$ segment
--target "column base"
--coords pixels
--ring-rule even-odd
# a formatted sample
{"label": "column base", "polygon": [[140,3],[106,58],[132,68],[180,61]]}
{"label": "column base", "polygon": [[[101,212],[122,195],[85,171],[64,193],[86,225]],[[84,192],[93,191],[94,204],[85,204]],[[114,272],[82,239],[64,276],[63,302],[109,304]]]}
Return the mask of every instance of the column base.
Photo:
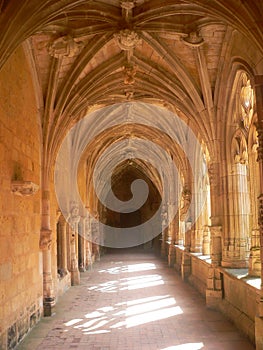
{"label": "column base", "polygon": [[169,248],[168,261],[168,266],[170,267],[174,267],[175,262],[176,258],[176,254],[175,247],[172,245],[171,244]]}
{"label": "column base", "polygon": [[81,272],[85,272],[86,271],[86,267],[85,269],[84,265],[81,265],[79,268],[80,273]]}
{"label": "column base", "polygon": [[182,280],[184,281],[188,280],[189,277],[191,273],[191,259],[190,255],[184,252],[183,251],[182,257],[181,274]]}
{"label": "column base", "polygon": [[71,284],[72,286],[77,285],[81,284],[80,283],[80,274],[79,270],[73,270],[75,271],[71,271]]}
{"label": "column base", "polygon": [[43,313],[44,317],[49,317],[53,315],[54,314],[55,306],[55,298],[53,297],[45,297],[43,303]]}

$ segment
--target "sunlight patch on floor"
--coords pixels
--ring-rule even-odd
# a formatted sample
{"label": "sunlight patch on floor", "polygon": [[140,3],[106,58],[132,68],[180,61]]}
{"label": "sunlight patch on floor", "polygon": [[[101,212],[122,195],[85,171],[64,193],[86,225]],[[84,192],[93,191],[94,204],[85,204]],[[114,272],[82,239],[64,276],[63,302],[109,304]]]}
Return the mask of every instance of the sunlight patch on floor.
{"label": "sunlight patch on floor", "polygon": [[121,279],[121,285],[125,286],[119,289],[121,290],[130,290],[146,288],[164,284],[164,282],[161,276],[156,274],[154,275],[147,275],[139,276],[128,278]]}
{"label": "sunlight patch on floor", "polygon": [[97,272],[102,273],[117,274],[121,273],[132,272],[136,272],[143,271],[152,270],[156,269],[156,265],[153,263],[141,263],[139,264],[134,264],[119,266],[114,267],[106,269],[100,270]]}
{"label": "sunlight patch on floor", "polygon": [[115,304],[114,306],[108,306],[102,307],[84,315],[85,319],[73,319],[63,324],[68,327],[73,326],[74,329],[78,329],[87,334],[94,334],[94,332],[107,333],[114,329],[130,328],[171,317],[182,314],[183,310],[178,306],[173,306],[176,304],[176,300],[168,295],[156,296],[129,301]]}
{"label": "sunlight patch on floor", "polygon": [[160,349],[163,350],[198,350],[203,348],[204,346],[204,344],[202,343],[186,343],[188,344],[184,344],[168,347],[169,348]]}

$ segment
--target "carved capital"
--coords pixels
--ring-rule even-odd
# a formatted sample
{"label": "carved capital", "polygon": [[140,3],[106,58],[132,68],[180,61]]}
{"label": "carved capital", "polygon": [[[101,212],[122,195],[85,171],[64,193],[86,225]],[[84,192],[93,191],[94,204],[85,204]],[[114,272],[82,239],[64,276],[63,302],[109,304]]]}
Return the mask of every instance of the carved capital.
{"label": "carved capital", "polygon": [[65,226],[67,222],[64,216],[62,214],[60,215],[58,220],[60,225],[63,227]]}
{"label": "carved capital", "polygon": [[34,194],[38,191],[39,187],[39,186],[34,183],[30,181],[17,180],[13,180],[11,183],[11,189],[12,193],[13,193],[20,196],[29,196]]}
{"label": "carved capital", "polygon": [[221,237],[222,235],[222,226],[210,226],[211,237]]}
{"label": "carved capital", "polygon": [[49,46],[48,49],[50,55],[56,58],[67,56],[65,57],[72,57],[78,54],[82,47],[83,47],[83,43],[77,43],[71,36],[67,35],[68,36],[63,36],[54,40]]}
{"label": "carved capital", "polygon": [[231,147],[231,151],[234,162],[234,163],[247,164],[248,159],[247,142],[241,130],[238,130],[235,134],[232,140]]}
{"label": "carved capital", "polygon": [[138,34],[134,31],[129,29],[124,29],[114,35],[115,39],[116,39],[119,46],[121,50],[128,51],[133,49],[140,43],[141,39],[140,39]]}
{"label": "carved capital", "polygon": [[40,237],[39,246],[41,250],[49,250],[51,246],[52,238],[52,231],[48,229],[41,229],[40,233]]}

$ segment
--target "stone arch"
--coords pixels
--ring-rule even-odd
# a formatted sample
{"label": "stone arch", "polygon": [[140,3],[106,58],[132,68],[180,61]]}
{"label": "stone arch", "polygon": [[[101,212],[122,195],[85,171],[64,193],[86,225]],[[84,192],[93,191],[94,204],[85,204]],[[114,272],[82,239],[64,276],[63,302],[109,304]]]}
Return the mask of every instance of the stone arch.
{"label": "stone arch", "polygon": [[226,195],[224,199],[224,209],[225,213],[224,218],[223,258],[223,266],[234,266],[239,267],[248,265],[248,254],[250,247],[250,224],[251,220],[250,200],[251,200],[249,183],[248,158],[248,135],[253,115],[254,99],[250,75],[244,68],[244,66],[239,63],[232,79],[233,83],[233,89],[228,102],[228,121],[225,133],[225,151],[226,165],[225,169],[227,182],[225,184]]}

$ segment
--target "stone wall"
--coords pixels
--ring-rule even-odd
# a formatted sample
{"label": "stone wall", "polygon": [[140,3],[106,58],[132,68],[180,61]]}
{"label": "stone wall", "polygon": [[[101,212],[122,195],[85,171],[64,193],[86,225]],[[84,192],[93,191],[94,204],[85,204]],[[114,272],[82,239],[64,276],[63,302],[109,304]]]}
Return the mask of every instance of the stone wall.
{"label": "stone wall", "polygon": [[224,269],[219,269],[223,274],[223,285],[224,297],[221,303],[219,303],[219,308],[221,312],[225,314],[228,318],[232,320],[235,324],[243,333],[247,335],[249,339],[253,342],[255,342],[255,317],[257,313],[257,294],[258,290],[241,279],[239,279],[235,276],[230,274]]}
{"label": "stone wall", "polygon": [[14,53],[0,72],[0,185],[1,189],[0,196],[0,282],[0,349],[13,348],[33,326],[40,318],[42,311],[42,254],[39,249],[40,215],[41,210],[40,199],[40,191],[30,196],[20,196],[11,192],[11,180],[31,181],[40,186],[40,161],[41,157],[40,138],[40,125],[31,74],[23,48],[19,47]]}
{"label": "stone wall", "polygon": [[210,264],[209,264],[205,261],[201,259],[197,256],[191,255],[191,273],[189,277],[189,282],[194,285],[197,290],[204,296],[206,295],[206,289],[208,274],[208,272]]}
{"label": "stone wall", "polygon": [[[218,275],[222,275],[222,293],[217,295],[221,295],[213,307],[217,308],[219,310],[238,327],[242,333],[246,335],[255,344],[255,318],[257,314],[257,307],[259,287],[260,285],[255,277],[250,279],[247,274],[249,269],[226,269],[222,267],[215,268]],[[182,278],[186,280],[205,297],[206,295],[207,282],[209,279],[209,269],[211,266],[209,256],[203,256],[199,254],[184,252],[184,250],[177,246],[176,251],[175,264],[174,268],[182,275]],[[190,265],[187,278],[184,278],[183,274],[183,265],[179,269],[179,263],[183,264],[184,260],[184,255],[186,255]],[[253,280],[255,286],[248,283],[249,280]],[[241,276],[242,273],[244,277]]]}

